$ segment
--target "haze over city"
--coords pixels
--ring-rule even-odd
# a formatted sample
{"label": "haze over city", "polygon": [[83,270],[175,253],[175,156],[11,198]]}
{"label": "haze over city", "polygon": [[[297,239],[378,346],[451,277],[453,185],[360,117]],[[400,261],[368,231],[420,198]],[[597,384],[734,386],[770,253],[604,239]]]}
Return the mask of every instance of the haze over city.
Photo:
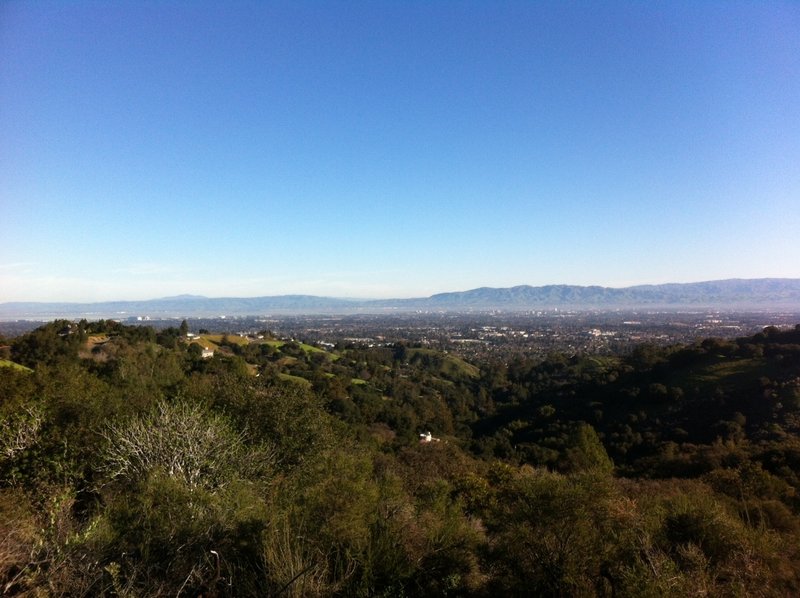
{"label": "haze over city", "polygon": [[738,278],[800,278],[800,5],[790,2],[746,3],[377,3],[239,2],[147,3],[123,2],[7,2],[0,5],[0,202],[3,244],[0,256],[0,301],[91,301],[147,299],[185,293],[231,297],[298,293],[342,297],[417,297],[484,286],[567,284],[621,286]]}

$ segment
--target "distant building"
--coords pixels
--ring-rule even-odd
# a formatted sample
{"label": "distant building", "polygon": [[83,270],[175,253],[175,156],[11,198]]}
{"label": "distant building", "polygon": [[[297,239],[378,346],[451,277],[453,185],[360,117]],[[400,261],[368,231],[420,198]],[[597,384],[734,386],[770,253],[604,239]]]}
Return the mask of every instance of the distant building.
{"label": "distant building", "polygon": [[214,355],[214,350],[210,348],[204,346],[201,353],[201,357],[205,359],[212,358]]}
{"label": "distant building", "polygon": [[441,440],[438,438],[433,437],[429,430],[428,432],[422,433],[419,434],[420,439],[420,443],[423,443],[438,442]]}

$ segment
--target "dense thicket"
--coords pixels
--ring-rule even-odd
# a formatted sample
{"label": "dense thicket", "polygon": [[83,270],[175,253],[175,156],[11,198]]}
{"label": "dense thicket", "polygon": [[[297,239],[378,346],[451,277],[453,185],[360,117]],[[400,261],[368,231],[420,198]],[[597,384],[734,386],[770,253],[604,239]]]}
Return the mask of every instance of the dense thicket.
{"label": "dense thicket", "polygon": [[[324,351],[293,341],[223,337],[190,341],[187,326],[160,331],[108,322],[58,321],[11,341],[10,358],[0,369],[0,585],[6,595],[341,596],[517,595],[574,596],[797,595],[800,585],[800,330],[774,330],[734,341],[707,340],[667,349],[642,346],[626,357],[552,356],[543,361],[470,364],[450,354],[404,345]],[[204,360],[199,343],[214,343],[215,357]],[[419,443],[420,432],[429,432],[440,441]]]}

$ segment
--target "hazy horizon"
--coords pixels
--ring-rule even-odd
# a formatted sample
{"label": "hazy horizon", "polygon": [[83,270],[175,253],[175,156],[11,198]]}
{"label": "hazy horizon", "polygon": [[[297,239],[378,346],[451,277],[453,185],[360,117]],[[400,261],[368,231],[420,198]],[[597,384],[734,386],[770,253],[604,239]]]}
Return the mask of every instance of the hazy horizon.
{"label": "hazy horizon", "polygon": [[516,2],[395,4],[279,2],[109,3],[1,3],[0,9],[0,210],[4,243],[0,265],[0,301],[87,302],[142,300],[186,294],[214,297],[251,297],[298,294],[361,299],[407,298],[483,287],[566,284],[614,287],[729,279],[800,278],[800,59],[800,5],[793,3],[534,3]]}
{"label": "hazy horizon", "polygon": [[131,297],[121,297],[104,300],[77,301],[59,300],[46,301],[28,300],[0,301],[0,305],[12,303],[47,303],[82,304],[119,303],[190,299],[196,298],[213,300],[222,299],[253,299],[279,297],[304,296],[356,302],[368,301],[423,299],[437,295],[458,294],[485,289],[492,290],[502,290],[526,287],[531,288],[560,287],[579,287],[583,288],[598,287],[615,290],[622,290],[639,287],[655,287],[677,285],[687,285],[732,282],[740,281],[749,283],[767,281],[783,281],[800,282],[800,278],[787,278],[765,277],[766,278],[750,279],[734,278],[728,279],[665,283],[616,286],[600,285],[575,285],[568,283],[551,283],[540,285],[531,285],[524,283],[507,287],[494,287],[483,285],[475,287],[459,289],[442,289],[423,295],[401,295],[382,297],[319,295],[308,293],[284,293],[253,295],[205,295],[193,293],[182,293],[175,295],[167,295],[137,298]]}

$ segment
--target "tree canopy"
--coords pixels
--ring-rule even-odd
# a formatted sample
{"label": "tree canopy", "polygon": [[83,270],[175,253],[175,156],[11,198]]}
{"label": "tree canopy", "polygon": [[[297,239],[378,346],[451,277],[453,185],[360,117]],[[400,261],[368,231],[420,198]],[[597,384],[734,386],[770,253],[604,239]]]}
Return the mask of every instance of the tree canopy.
{"label": "tree canopy", "polygon": [[205,335],[202,340],[219,349],[211,359],[192,349],[183,327],[161,331],[106,322],[58,321],[10,341],[13,362],[27,367],[0,367],[0,582],[7,595],[431,596],[570,595],[580,596],[795,595],[800,587],[800,330],[771,329],[739,340],[700,339],[691,345],[640,348],[629,354],[610,357],[551,355],[544,360],[474,363],[435,350],[411,346],[322,349],[298,341]]}

